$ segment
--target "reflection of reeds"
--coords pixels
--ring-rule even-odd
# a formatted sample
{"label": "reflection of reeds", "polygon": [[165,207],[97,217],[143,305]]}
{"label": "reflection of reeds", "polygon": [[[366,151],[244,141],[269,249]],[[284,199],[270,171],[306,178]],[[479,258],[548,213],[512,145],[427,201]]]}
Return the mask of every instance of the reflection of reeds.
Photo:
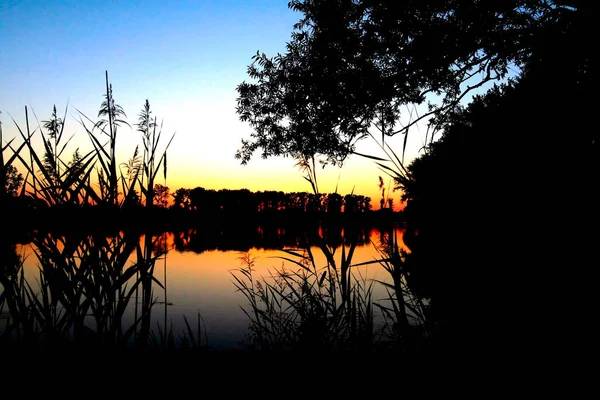
{"label": "reflection of reeds", "polygon": [[[357,241],[351,232],[347,242],[342,235],[340,261],[338,266],[335,258],[336,246],[327,243],[326,236],[320,231],[317,235],[307,235],[300,250],[284,249],[286,255],[279,258],[296,266],[295,270],[278,269],[267,278],[256,279],[253,274],[254,262],[247,253],[242,256],[242,266],[233,273],[235,287],[248,299],[249,309],[241,307],[250,320],[249,337],[252,347],[267,350],[372,350],[375,341],[372,284],[358,274],[353,272],[353,268],[363,264],[352,265],[352,260]],[[297,164],[305,174],[304,178],[310,183],[315,195],[319,196],[314,158],[301,160]],[[319,267],[312,252],[313,247],[317,247],[325,258],[325,267]],[[393,286],[394,291],[401,286]],[[403,298],[401,293],[397,298]],[[393,268],[387,271],[394,272]]]}
{"label": "reflection of reeds", "polygon": [[27,298],[27,289],[22,268],[24,259],[16,253],[16,246],[2,241],[0,244],[0,260],[2,260],[0,275],[0,283],[3,287],[3,291],[0,295],[0,314],[5,321],[0,339],[4,346],[7,342],[10,346],[13,341],[22,342],[28,342],[32,340],[34,335],[34,323],[28,311]]}
{"label": "reflection of reeds", "polygon": [[377,259],[357,264],[353,267],[358,267],[370,264],[378,264],[387,272],[392,281],[376,280],[386,289],[387,297],[373,304],[380,310],[385,322],[380,329],[379,333],[384,342],[390,343],[396,350],[413,352],[421,349],[429,335],[429,321],[427,314],[428,309],[425,301],[414,294],[410,286],[410,276],[406,267],[408,254],[399,248],[395,228],[389,234],[382,237],[381,243],[372,243],[379,255]]}
{"label": "reflection of reeds", "polygon": [[[149,237],[141,244],[137,236],[121,234],[109,236],[97,235],[82,237],[34,234],[32,243],[40,268],[37,288],[23,278],[23,265],[7,265],[3,255],[1,277],[4,288],[1,305],[9,310],[10,320],[9,329],[22,336],[31,337],[34,343],[42,336],[52,343],[89,342],[110,346],[126,346],[128,342],[147,343],[150,333],[149,312],[155,301],[152,292],[152,283],[162,284],[154,278],[154,265],[158,255],[153,254],[153,243]],[[106,92],[98,114],[100,120],[95,122],[79,111],[81,124],[91,141],[92,150],[82,155],[77,148],[70,159],[65,162],[64,155],[71,138],[65,140],[65,117],[58,117],[55,106],[50,118],[31,130],[30,111],[25,106],[25,128],[13,121],[22,141],[19,145],[14,138],[4,143],[0,124],[0,140],[2,147],[0,158],[0,208],[4,212],[9,199],[18,205],[27,205],[26,210],[52,208],[77,212],[84,206],[97,206],[103,223],[114,218],[119,209],[127,205],[142,205],[138,190],[146,197],[146,206],[152,206],[154,178],[162,165],[166,180],[166,148],[160,158],[156,157],[161,133],[156,131],[156,122],[140,120],[140,131],[143,135],[144,157],[140,163],[136,150],[130,163],[121,163],[126,167],[125,175],[118,167],[116,156],[117,128],[127,125],[125,112],[115,101],[107,71],[106,76]],[[15,189],[9,193],[4,190],[12,176],[13,184],[18,182],[16,171],[17,162],[25,174],[19,194]],[[130,327],[122,327],[122,318],[135,295],[135,319]],[[38,135],[43,145],[40,153],[34,146]],[[142,113],[150,115],[149,104],[147,100]],[[137,259],[131,266],[126,265],[133,255]],[[9,157],[5,157],[5,152],[13,152]],[[138,311],[138,295],[141,305]]]}
{"label": "reflection of reeds", "polygon": [[[379,244],[373,243],[379,255],[375,260],[352,264],[354,245],[342,242],[340,263],[336,263],[335,248],[327,245],[319,235],[299,250],[291,249],[281,250],[286,254],[278,258],[290,263],[294,268],[290,269],[284,264],[266,277],[255,277],[255,259],[245,252],[240,256],[242,267],[232,272],[235,288],[245,296],[248,304],[241,308],[250,321],[248,339],[251,348],[262,350],[367,350],[385,349],[413,353],[424,350],[429,333],[426,302],[414,295],[409,285],[409,275],[406,270],[406,253],[399,248],[395,234],[391,233]],[[380,265],[387,273],[390,279],[369,281],[359,275],[360,267],[371,264]],[[383,285],[388,297],[373,301],[372,283]],[[313,253],[314,247],[319,249],[325,258],[325,266],[319,267]],[[381,313],[383,321],[376,329],[373,309],[374,305]]]}
{"label": "reflection of reeds", "polygon": [[[38,288],[24,279],[23,263],[17,264],[9,272],[6,266],[0,282],[4,288],[1,305],[7,305],[10,320],[3,334],[15,336],[25,347],[48,346],[81,346],[85,348],[104,347],[114,349],[148,346],[151,310],[155,302],[152,296],[152,282],[163,286],[153,275],[155,261],[162,255],[145,251],[138,237],[121,233],[112,236],[58,237],[47,235],[35,237],[32,244],[39,266]],[[143,292],[140,312],[128,326],[123,324],[125,314],[139,288]],[[132,255],[137,256],[132,264]]]}
{"label": "reflection of reeds", "polygon": [[318,265],[309,243],[300,250],[292,249],[283,250],[286,255],[278,257],[296,267],[290,271],[283,266],[274,272],[267,278],[255,278],[253,273],[255,260],[246,253],[241,256],[242,267],[232,273],[237,290],[243,293],[249,303],[249,309],[241,307],[250,320],[249,335],[251,348],[269,351],[292,350],[365,350],[371,346],[373,331],[373,319],[371,295],[371,285],[349,273],[354,246],[350,245],[348,252],[343,244],[340,266],[336,265],[335,250],[319,240],[317,244],[327,260],[322,268]]}

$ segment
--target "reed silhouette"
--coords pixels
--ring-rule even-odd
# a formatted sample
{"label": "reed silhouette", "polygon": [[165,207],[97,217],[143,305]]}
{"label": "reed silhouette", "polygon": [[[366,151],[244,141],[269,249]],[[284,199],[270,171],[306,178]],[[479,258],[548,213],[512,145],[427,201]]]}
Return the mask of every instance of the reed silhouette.
{"label": "reed silhouette", "polygon": [[[234,285],[247,296],[253,349],[305,351],[399,351],[408,361],[432,355],[448,374],[462,361],[460,372],[494,373],[508,364],[518,370],[547,362],[579,366],[593,343],[593,280],[590,273],[598,263],[598,136],[593,120],[594,102],[586,100],[598,83],[594,46],[584,46],[593,36],[594,18],[589,3],[576,1],[479,3],[467,2],[358,2],[292,1],[290,7],[304,13],[285,54],[272,59],[258,52],[247,72],[257,82],[239,84],[238,114],[255,129],[252,140],[244,141],[236,156],[244,165],[259,148],[265,156],[294,156],[315,193],[284,196],[280,192],[220,194],[200,188],[175,192],[176,212],[201,208],[217,214],[225,209],[247,216],[262,212],[262,218],[277,218],[282,207],[294,215],[295,211],[338,214],[341,207],[364,216],[368,207],[353,196],[321,195],[315,173],[321,154],[325,164],[341,165],[354,152],[355,141],[375,137],[367,132],[374,124],[382,138],[376,138],[388,158],[366,155],[392,176],[408,204],[403,214],[381,213],[384,223],[407,222],[410,255],[397,250],[393,238],[382,244],[380,264],[389,274],[391,281],[381,282],[389,291],[387,302],[375,304],[370,296],[373,283],[359,280],[360,265],[351,264],[356,238],[321,231],[290,246],[283,240],[283,258],[298,269],[275,271],[272,277],[255,277],[249,257],[234,276]],[[152,337],[146,316],[153,303],[151,290],[156,254],[120,236],[99,243],[87,239],[64,242],[57,236],[38,236],[39,260],[49,267],[41,269],[39,298],[23,278],[19,257],[9,245],[2,247],[2,306],[10,311],[9,332],[25,343],[58,343],[76,331],[79,342],[122,346],[133,338],[147,343]],[[35,218],[94,205],[97,211],[135,216],[138,203],[153,208],[157,172],[166,166],[166,152],[156,158],[155,124],[146,101],[139,119],[145,153],[135,152],[129,163],[117,164],[114,155],[115,138],[125,112],[115,104],[107,74],[105,99],[97,123],[80,115],[94,149],[63,162],[64,119],[55,112],[36,130],[30,130],[29,110],[25,108],[26,128],[17,127],[23,143],[2,140],[0,207],[10,206]],[[406,145],[396,150],[388,146],[384,137],[407,132],[427,117],[431,123],[422,155],[408,166],[403,159]],[[132,332],[114,320],[134,293],[120,286],[134,277],[143,308]],[[401,107],[424,103],[430,94],[440,95],[440,102],[399,128]],[[100,330],[92,334],[80,325],[85,316],[89,310]],[[43,135],[44,156],[39,158],[32,146],[36,131]],[[373,325],[373,309],[378,309],[388,322],[380,332]],[[138,256],[135,268],[124,270],[120,253]],[[77,244],[95,252],[81,269]],[[317,265],[311,251],[316,245],[328,261],[325,266]],[[498,82],[464,104],[465,96],[493,82]],[[137,219],[152,225],[164,209]],[[342,246],[341,260],[335,259],[334,245]],[[261,199],[255,203],[238,203],[240,199]],[[25,168],[25,177],[15,169],[16,163]],[[388,202],[382,187],[382,206]],[[41,325],[50,333],[39,334]]]}
{"label": "reed silhouette", "polygon": [[[426,301],[417,297],[410,287],[405,267],[406,253],[399,250],[396,234],[396,221],[390,220],[380,243],[371,243],[379,249],[380,259],[354,264],[352,260],[360,235],[356,225],[345,226],[345,230],[320,230],[311,235],[305,234],[295,246],[283,247],[280,259],[289,263],[271,271],[270,275],[257,277],[254,268],[254,261],[247,252],[241,257],[242,267],[231,272],[236,286],[249,303],[241,308],[250,320],[248,339],[249,350],[278,354],[285,353],[319,356],[335,356],[341,354],[345,357],[364,357],[402,355],[405,365],[428,356],[429,328]],[[365,278],[360,268],[372,264],[379,264],[389,275],[390,281],[373,281]],[[314,191],[318,190],[317,175],[313,163],[307,162],[301,164],[306,177]],[[384,301],[373,301],[373,284],[381,284],[387,289],[388,298]],[[375,325],[374,306],[383,314],[383,323]],[[321,265],[314,253],[316,248],[325,259]],[[332,202],[325,202],[321,207],[330,207]],[[338,261],[335,256],[338,248],[341,253]],[[330,239],[339,238],[339,242]]]}
{"label": "reed silhouette", "polygon": [[[355,194],[287,193],[271,191],[253,193],[247,190],[206,190],[200,187],[176,192],[174,206],[157,205],[169,188],[154,182],[161,168],[166,180],[166,150],[157,158],[161,131],[147,99],[139,116],[138,130],[142,136],[143,153],[136,149],[130,160],[119,164],[116,158],[117,131],[127,124],[125,112],[117,103],[106,72],[106,94],[95,122],[79,111],[79,121],[89,138],[93,149],[82,155],[77,148],[69,162],[64,160],[69,139],[64,136],[66,120],[53,108],[50,118],[31,130],[29,108],[25,108],[25,129],[14,121],[22,141],[18,146],[13,138],[3,147],[2,170],[5,190],[2,194],[2,210],[24,216],[19,225],[11,228],[18,233],[2,254],[2,309],[6,316],[6,325],[3,331],[3,349],[17,352],[67,349],[84,353],[177,350],[199,350],[204,346],[200,314],[196,326],[185,317],[186,331],[178,337],[167,320],[166,256],[168,249],[161,235],[171,229],[185,246],[185,250],[200,252],[215,249],[246,251],[252,247],[279,248],[317,243],[333,259],[333,248],[350,245],[350,254],[342,263],[341,281],[344,307],[350,309],[351,294],[355,291],[349,272],[352,249],[367,242],[369,231],[377,222],[377,213],[371,211],[369,198]],[[23,261],[13,250],[17,242],[31,247],[40,271],[36,283],[25,279]],[[165,318],[158,330],[152,327],[152,310],[160,303],[165,305]],[[34,145],[36,135],[41,136],[43,147],[40,157]],[[162,283],[155,263],[166,260]],[[126,321],[126,309],[134,308],[133,321]],[[158,302],[155,291],[158,287],[164,294],[164,301]],[[25,177],[19,175],[15,164],[26,170]],[[313,333],[311,341],[319,337]]]}
{"label": "reed silhouette", "polygon": [[[166,256],[166,252],[156,252],[155,238],[120,232],[115,234],[78,235],[62,236],[50,234],[35,235],[30,245],[39,268],[37,283],[26,279],[24,272],[24,260],[15,251],[15,245],[3,251],[3,260],[12,260],[12,264],[6,264],[0,281],[4,290],[0,306],[6,310],[6,325],[2,331],[3,350],[64,350],[91,351],[103,349],[114,351],[143,348],[152,345],[150,337],[151,310],[156,302],[154,286],[163,287],[154,274],[156,260]],[[124,320],[127,309],[134,307],[134,318],[126,324]],[[11,244],[6,242],[4,249]]]}
{"label": "reed silhouette", "polygon": [[[430,317],[436,322],[434,340],[440,360],[464,360],[465,372],[498,371],[504,364],[523,359],[521,366],[580,365],[577,359],[592,345],[590,267],[599,261],[594,249],[598,239],[597,183],[599,174],[598,131],[593,122],[594,103],[586,100],[597,86],[596,50],[585,45],[593,35],[595,16],[590,1],[511,1],[480,3],[465,1],[380,1],[332,2],[317,1],[292,1],[289,6],[302,14],[284,53],[271,57],[257,51],[248,67],[249,81],[238,84],[238,116],[253,127],[250,139],[243,139],[237,157],[243,165],[259,150],[263,157],[284,155],[309,159],[318,158],[325,164],[339,165],[355,153],[356,141],[375,138],[374,130],[386,156],[361,155],[372,159],[396,180],[396,188],[403,191],[411,251],[406,264],[413,289],[419,298],[430,299]],[[421,123],[426,122],[422,152],[409,166],[404,163],[407,138]],[[404,144],[392,150],[386,137],[404,135]],[[564,299],[583,298],[573,310]],[[419,105],[429,105],[425,111],[417,113]],[[452,372],[452,361],[444,371]]]}

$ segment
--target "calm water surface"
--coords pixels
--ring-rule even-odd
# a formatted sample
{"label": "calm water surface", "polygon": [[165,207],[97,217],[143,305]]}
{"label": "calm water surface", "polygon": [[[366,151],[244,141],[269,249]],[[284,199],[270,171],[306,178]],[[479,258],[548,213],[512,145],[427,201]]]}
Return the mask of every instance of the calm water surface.
{"label": "calm water surface", "polygon": [[[152,307],[153,330],[164,330],[165,325],[172,329],[176,338],[181,336],[185,331],[185,316],[196,334],[198,321],[202,326],[203,343],[219,349],[241,347],[247,331],[249,320],[240,307],[245,307],[248,303],[243,294],[236,290],[232,273],[245,266],[241,259],[246,253],[255,260],[254,273],[256,278],[267,277],[278,269],[296,270],[297,266],[290,262],[279,258],[286,255],[282,250],[251,247],[248,251],[218,250],[193,251],[185,249],[185,238],[179,238],[179,245],[175,245],[178,239],[174,233],[166,233],[159,237],[160,246],[168,250],[166,254],[157,259],[153,275],[164,287],[154,284],[153,297],[157,303]],[[382,258],[375,246],[381,243],[383,232],[372,228],[367,235],[372,242],[360,245],[356,248],[352,260],[352,265]],[[39,281],[39,263],[31,244],[20,244],[16,251],[25,258],[24,269],[26,280],[34,285]],[[388,273],[377,263],[354,268],[355,277],[362,278],[368,281],[373,279],[390,282]],[[122,325],[126,326],[133,321],[136,303],[134,299],[130,304]],[[388,297],[382,285],[375,283],[373,287],[374,301]],[[318,268],[326,266],[325,257],[319,248],[312,247]],[[399,247],[408,251],[402,240],[404,229],[396,229]],[[335,259],[339,266],[342,250],[340,246],[335,251]],[[133,254],[131,263],[135,263]]]}

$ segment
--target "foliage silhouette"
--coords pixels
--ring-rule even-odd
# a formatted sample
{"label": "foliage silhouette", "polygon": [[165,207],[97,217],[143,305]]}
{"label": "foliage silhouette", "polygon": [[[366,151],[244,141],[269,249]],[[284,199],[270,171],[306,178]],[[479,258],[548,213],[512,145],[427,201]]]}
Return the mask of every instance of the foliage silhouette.
{"label": "foliage silhouette", "polygon": [[[525,356],[535,361],[586,348],[568,344],[587,334],[556,322],[570,314],[587,325],[590,309],[588,269],[599,261],[593,250],[598,238],[597,184],[599,175],[598,130],[586,115],[594,115],[593,103],[584,100],[597,84],[596,50],[584,45],[593,37],[594,15],[591,2],[542,0],[489,2],[451,1],[291,1],[290,7],[304,15],[295,27],[285,53],[271,57],[257,52],[247,70],[251,81],[238,84],[238,115],[252,127],[251,139],[243,140],[236,156],[244,165],[257,150],[264,157],[282,155],[302,159],[322,157],[324,163],[342,165],[358,140],[372,136],[370,129],[377,129],[389,160],[372,157],[393,178],[408,204],[404,212],[413,234],[406,266],[418,298],[431,298],[431,317],[438,322],[436,339],[443,358],[464,357],[488,365],[515,356]],[[428,121],[427,143],[422,156],[407,167],[404,163],[405,146],[395,151],[385,144],[385,136],[405,134],[419,121]],[[404,122],[400,110],[431,101],[430,111]],[[576,311],[562,306],[557,286],[572,296],[586,299]],[[564,252],[554,248],[558,229]],[[480,90],[472,100],[466,97]]]}
{"label": "foliage silhouette", "polygon": [[310,244],[304,242],[305,246],[298,249],[288,248],[280,258],[291,266],[278,268],[268,277],[256,278],[254,274],[254,261],[246,252],[241,258],[243,266],[232,273],[235,286],[248,299],[248,307],[241,306],[250,321],[249,344],[251,351],[286,352],[355,351],[367,351],[372,347],[374,334],[371,293],[371,283],[357,280],[357,276],[349,271],[355,244],[351,244],[346,251],[346,244],[342,244],[342,253],[339,267],[335,261],[333,249],[322,243],[320,247],[327,258],[326,266],[320,267],[313,256]]}
{"label": "foliage silhouette", "polygon": [[[415,251],[415,279],[423,290],[432,294],[434,307],[451,341],[460,342],[465,349],[484,348],[499,358],[515,353],[545,360],[585,351],[588,314],[589,266],[598,262],[598,256],[594,250],[598,237],[597,184],[600,169],[597,132],[591,120],[571,117],[592,113],[592,104],[575,100],[585,98],[597,75],[591,64],[592,51],[572,45],[584,41],[589,28],[584,15],[574,12],[573,19],[560,20],[553,26],[546,27],[521,75],[504,85],[495,87],[485,95],[477,97],[467,108],[455,110],[439,120],[444,127],[443,137],[409,167],[410,180],[403,187],[407,204],[405,216],[419,234],[409,244]],[[558,285],[563,296],[573,296],[581,299],[581,306],[574,310],[562,303],[553,288]],[[567,315],[580,321],[584,328],[573,331],[571,326],[556,325],[556,319]],[[464,248],[458,268],[447,269],[448,257],[457,248]],[[453,311],[466,304],[479,317],[471,319]],[[462,290],[444,285],[444,281],[451,278],[460,281]],[[452,226],[456,234],[449,237],[444,226]],[[470,331],[478,333],[471,337],[466,335]]]}
{"label": "foliage silhouette", "polygon": [[[0,279],[3,290],[0,308],[6,308],[8,318],[2,332],[3,350],[20,351],[43,350],[79,350],[83,352],[105,349],[113,351],[139,348],[144,350],[149,344],[151,310],[155,302],[153,284],[160,288],[162,284],[154,276],[154,263],[166,253],[157,252],[150,235],[141,241],[139,235],[122,232],[117,234],[75,235],[61,236],[50,234],[36,234],[31,244],[32,254],[39,267],[39,278],[36,284],[24,277],[24,259],[15,253],[15,247],[3,250],[3,269]],[[136,311],[132,321],[125,322],[126,309],[134,307]],[[8,241],[3,247],[11,245]]]}
{"label": "foliage silhouette", "polygon": [[[263,157],[282,155],[304,160],[320,154],[326,163],[341,165],[347,156],[353,152],[356,142],[368,136],[369,129],[375,124],[383,136],[404,133],[417,122],[453,109],[469,94],[487,84],[507,77],[511,66],[518,69],[528,62],[548,29],[586,13],[588,7],[585,2],[522,1],[518,0],[478,3],[467,1],[306,1],[296,0],[289,3],[290,8],[303,15],[295,26],[285,52],[272,57],[258,51],[247,70],[251,81],[238,84],[238,113],[241,120],[249,123],[252,129],[251,140],[243,140],[236,157],[246,164],[254,152],[260,150]],[[401,126],[401,109],[430,102],[430,111]],[[433,135],[438,128],[435,123],[431,126]]]}

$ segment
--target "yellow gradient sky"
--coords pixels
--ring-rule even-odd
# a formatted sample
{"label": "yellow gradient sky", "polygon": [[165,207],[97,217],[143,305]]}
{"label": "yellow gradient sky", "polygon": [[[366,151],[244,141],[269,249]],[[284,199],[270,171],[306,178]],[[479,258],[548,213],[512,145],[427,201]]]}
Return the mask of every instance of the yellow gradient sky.
{"label": "yellow gradient sky", "polygon": [[[239,120],[235,110],[238,84],[249,79],[246,72],[253,54],[260,51],[272,56],[284,51],[294,24],[302,16],[288,9],[286,0],[254,1],[204,1],[191,2],[125,1],[29,1],[6,1],[0,8],[0,108],[4,142],[19,136],[12,119],[25,128],[24,107],[29,107],[31,127],[37,126],[33,111],[39,121],[48,120],[55,104],[61,117],[68,105],[65,133],[73,138],[68,147],[69,155],[76,147],[83,151],[91,149],[89,140],[79,123],[78,109],[95,121],[105,90],[105,70],[109,74],[116,102],[122,106],[132,127],[121,127],[117,141],[118,160],[123,163],[131,157],[136,145],[141,145],[141,138],[134,125],[145,101],[149,100],[153,114],[163,121],[163,146],[174,133],[176,135],[168,151],[168,171],[166,184],[173,192],[179,188],[234,189],[296,191],[311,191],[311,187],[303,178],[293,159],[285,158],[261,159],[259,153],[244,167],[233,157],[243,138],[249,138],[250,128]],[[361,194],[373,198],[373,208],[379,208],[378,175],[384,176],[386,185],[391,185],[390,179],[371,160],[352,156],[343,168],[328,167],[318,173],[320,191]],[[424,140],[424,131],[413,130],[408,141],[407,163],[415,156]],[[376,143],[363,141],[357,151],[383,157]],[[395,150],[400,151],[404,137],[394,137],[389,142]],[[394,192],[394,204],[399,205],[400,192]]]}

